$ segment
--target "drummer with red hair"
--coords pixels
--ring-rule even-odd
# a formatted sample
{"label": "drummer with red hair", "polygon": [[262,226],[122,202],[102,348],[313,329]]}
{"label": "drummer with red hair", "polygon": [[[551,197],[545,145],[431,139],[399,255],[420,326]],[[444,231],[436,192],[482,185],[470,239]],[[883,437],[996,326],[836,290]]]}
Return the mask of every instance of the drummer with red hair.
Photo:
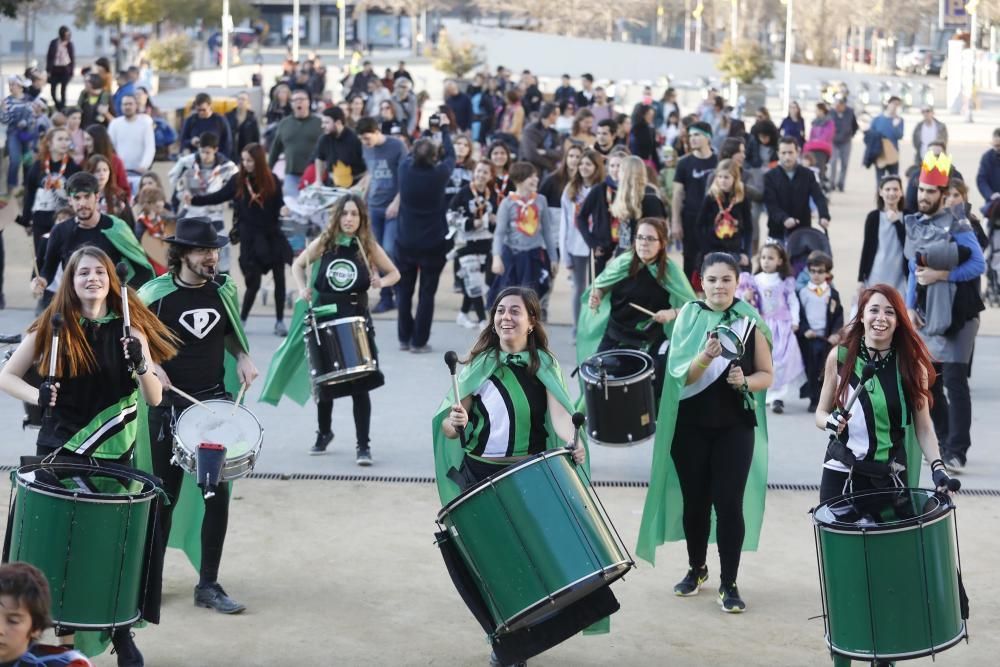
{"label": "drummer with red hair", "polygon": [[[931,387],[937,378],[928,350],[908,318],[903,298],[893,287],[879,283],[861,293],[856,316],[844,332],[842,343],[830,352],[826,361],[823,384],[816,413],[816,426],[838,435],[839,439],[831,441],[826,454],[820,490],[820,500],[824,503],[840,495],[897,486],[918,486],[920,451],[930,464],[934,486],[946,491],[949,479],[939,454],[938,442],[930,415]],[[844,404],[860,383],[866,366],[871,366],[875,372],[867,381],[850,413],[844,414]]]}

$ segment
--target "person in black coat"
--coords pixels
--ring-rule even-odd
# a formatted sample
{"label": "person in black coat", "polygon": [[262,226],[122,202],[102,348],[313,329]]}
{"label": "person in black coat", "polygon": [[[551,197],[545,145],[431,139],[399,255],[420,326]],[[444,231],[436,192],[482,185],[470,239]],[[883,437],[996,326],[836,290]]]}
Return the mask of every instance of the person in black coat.
{"label": "person in black coat", "polygon": [[191,203],[196,206],[219,204],[232,199],[235,207],[234,225],[231,239],[240,245],[239,263],[246,285],[241,311],[241,320],[246,321],[260,287],[262,276],[269,271],[273,272],[276,322],[274,330],[276,335],[283,336],[288,333],[283,321],[285,298],[285,265],[291,264],[292,252],[289,242],[282,233],[280,219],[287,211],[284,205],[281,187],[269,169],[265,151],[259,144],[253,143],[244,147],[241,154],[240,171],[219,190],[213,193],[192,197]]}
{"label": "person in black coat", "polygon": [[801,227],[810,227],[812,215],[810,204],[810,198],[815,204],[819,213],[819,223],[824,229],[829,226],[830,216],[826,197],[813,172],[798,163],[799,149],[797,141],[790,137],[782,137],[779,142],[778,155],[779,165],[765,174],[764,181],[764,200],[768,215],[768,232],[770,237],[779,240],[784,240],[787,234]]}
{"label": "person in black coat", "polygon": [[753,232],[750,203],[739,175],[740,169],[731,159],[725,159],[720,162],[715,171],[713,179],[700,210],[697,223],[700,249],[703,256],[716,252],[726,252],[733,256],[740,266],[741,271],[750,271],[750,258],[752,254],[752,240]]}
{"label": "person in black coat", "polygon": [[226,121],[228,122],[237,154],[242,153],[246,146],[260,142],[260,127],[256,115],[250,108],[250,95],[245,91],[239,93],[237,97],[237,107],[225,114]]}

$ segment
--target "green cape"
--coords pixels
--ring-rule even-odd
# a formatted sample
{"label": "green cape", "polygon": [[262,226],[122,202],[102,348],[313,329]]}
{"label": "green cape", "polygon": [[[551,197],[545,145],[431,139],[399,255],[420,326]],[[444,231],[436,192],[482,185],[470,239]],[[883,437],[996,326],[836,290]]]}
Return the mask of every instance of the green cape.
{"label": "green cape", "polygon": [[[173,516],[169,546],[183,549],[195,569],[200,568],[201,552],[201,528],[204,515],[204,500],[192,475],[185,473]],[[229,276],[225,276],[218,293],[242,351],[249,353],[249,346],[240,320],[236,284]],[[153,303],[179,289],[173,279],[172,274],[168,272],[145,284],[138,292],[139,298],[146,304]],[[148,426],[140,429],[136,444],[135,466],[152,474],[152,465]],[[240,384],[236,371],[236,358],[227,352],[225,362],[225,388],[234,395],[238,394]],[[148,424],[148,406],[140,400],[139,422]]]}
{"label": "green cape", "polygon": [[[725,313],[712,311],[698,301],[686,305],[679,314],[668,354],[663,390],[659,408],[650,480],[638,538],[637,555],[655,565],[655,548],[664,542],[684,539],[682,520],[683,501],[671,451],[678,407],[690,364],[704,345],[707,333],[723,322]],[[764,510],[768,461],[765,399],[766,391],[754,392],[757,423],[753,456],[744,496],[743,508],[746,527],[743,550],[757,550]],[[751,317],[771,345],[771,332],[757,311],[742,301],[736,300],[728,312],[737,317]],[[714,512],[712,538],[714,542]]]}
{"label": "green cape", "polygon": [[132,282],[138,272],[140,281],[152,278],[155,274],[146,254],[133,231],[126,222],[116,216],[108,216],[112,221],[112,227],[102,231],[106,238],[112,243],[122,256],[128,269],[126,282]]}
{"label": "green cape", "polygon": [[[579,320],[577,324],[576,343],[577,364],[580,364],[595,353],[605,332],[610,314],[610,291],[606,289],[628,278],[628,270],[635,251],[628,251],[613,259],[596,278],[591,286],[587,288],[582,296]],[[657,269],[655,265],[648,265],[648,269],[670,295],[671,306],[679,310],[685,304],[697,298],[689,282],[675,262],[668,260],[666,275],[657,277]],[[596,312],[589,307],[589,300],[593,287],[606,291]],[[663,325],[665,335],[670,338],[675,322],[670,322]]]}
{"label": "green cape", "polygon": [[[431,425],[435,464],[435,473],[440,500],[443,506],[459,495],[462,490],[446,475],[451,468],[460,468],[465,452],[457,439],[449,439],[443,433],[442,424],[456,399],[450,389],[432,419]],[[471,394],[483,384],[500,365],[500,355],[489,352],[478,355],[458,373],[459,400]],[[558,361],[546,352],[540,350],[541,365],[536,375],[546,388],[571,415],[574,411]],[[547,449],[555,449],[567,445],[555,432],[550,416],[546,416],[546,426],[548,434]],[[610,632],[610,616],[595,623],[584,630],[584,634],[599,634]],[[590,475],[590,451],[582,467],[589,481]],[[530,362],[529,352],[522,352],[516,355],[526,362]],[[587,443],[581,437],[581,442],[585,448]]]}

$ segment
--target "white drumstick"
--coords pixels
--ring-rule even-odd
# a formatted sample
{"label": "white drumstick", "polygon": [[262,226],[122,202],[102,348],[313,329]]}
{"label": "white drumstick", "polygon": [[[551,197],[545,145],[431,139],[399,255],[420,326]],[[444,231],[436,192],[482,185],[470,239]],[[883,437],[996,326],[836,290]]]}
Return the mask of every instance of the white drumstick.
{"label": "white drumstick", "polygon": [[632,302],[629,302],[629,306],[643,313],[652,317],[656,317],[656,313],[649,310]]}
{"label": "white drumstick", "polygon": [[169,389],[190,402],[207,410],[212,414],[216,414],[215,410],[214,410],[206,404],[187,393],[181,390],[175,386],[171,385]]}
{"label": "white drumstick", "polygon": [[239,407],[245,393],[248,387],[244,382],[241,386],[237,396],[236,400],[232,409],[230,415],[231,416],[235,415]]}

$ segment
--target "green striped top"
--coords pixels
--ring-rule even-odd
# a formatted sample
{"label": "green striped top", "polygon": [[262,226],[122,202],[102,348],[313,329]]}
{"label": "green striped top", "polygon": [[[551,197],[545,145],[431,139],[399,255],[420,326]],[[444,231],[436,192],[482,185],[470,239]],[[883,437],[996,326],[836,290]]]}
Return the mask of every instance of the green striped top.
{"label": "green striped top", "polygon": [[545,450],[547,439],[545,420],[547,408],[547,391],[541,380],[529,373],[526,366],[511,362],[502,364],[473,394],[467,430],[468,439],[465,447],[467,454],[477,459],[486,460],[493,458],[518,457],[536,454]]}

